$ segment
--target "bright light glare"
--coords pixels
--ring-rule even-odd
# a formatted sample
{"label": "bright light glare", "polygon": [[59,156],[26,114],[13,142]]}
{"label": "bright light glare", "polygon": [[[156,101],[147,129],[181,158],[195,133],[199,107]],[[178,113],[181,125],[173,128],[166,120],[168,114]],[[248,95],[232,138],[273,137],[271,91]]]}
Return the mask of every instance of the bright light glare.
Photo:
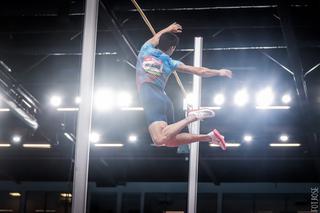
{"label": "bright light glare", "polygon": [[94,100],[95,108],[100,111],[104,111],[111,110],[114,106],[114,95],[113,91],[106,89],[101,89],[103,90],[98,90],[95,94]]}
{"label": "bright light glare", "polygon": [[109,143],[105,143],[101,144],[102,143],[98,143],[93,145],[96,147],[123,147],[124,145],[119,143],[115,143],[113,144]]}
{"label": "bright light glare", "polygon": [[245,135],[243,138],[245,142],[251,142],[253,139],[254,138],[250,135]]}
{"label": "bright light glare", "polygon": [[292,108],[289,106],[256,106],[256,109],[263,110],[286,110]]}
{"label": "bright light glare", "polygon": [[289,138],[288,135],[281,135],[279,139],[281,140],[279,141],[286,142],[287,142]]}
{"label": "bright light glare", "polygon": [[225,98],[223,94],[217,94],[214,98],[214,104],[218,105],[219,106],[223,105],[225,101]]}
{"label": "bright light glare", "polygon": [[290,103],[291,101],[292,100],[290,95],[288,94],[286,94],[282,96],[282,102],[286,104]]}
{"label": "bright light glare", "polygon": [[234,98],[234,102],[237,106],[241,106],[240,107],[245,105],[247,104],[249,100],[249,96],[246,90],[244,89],[243,89],[239,91],[235,94]]}
{"label": "bright light glare", "polygon": [[60,193],[60,196],[64,198],[72,198],[72,194],[70,193]]}
{"label": "bright light glare", "polygon": [[117,102],[120,107],[129,107],[131,105],[132,101],[132,96],[127,92],[120,92],[117,97]]}
{"label": "bright light glare", "polygon": [[21,193],[17,192],[10,192],[9,195],[13,197],[21,197]]}
{"label": "bright light glare", "polygon": [[183,100],[183,110],[187,110],[188,106],[191,105],[191,107],[194,103],[195,99],[195,97],[193,93],[188,93],[184,99]]}
{"label": "bright light glare", "polygon": [[[239,143],[226,143],[226,147],[239,147],[242,145]],[[210,143],[210,145],[208,146],[213,147],[221,147],[219,145]]]}
{"label": "bright light glare", "polygon": [[17,135],[15,135],[12,137],[12,141],[15,143],[20,143],[21,141],[21,136]]}
{"label": "bright light glare", "polygon": [[51,144],[23,144],[23,147],[26,148],[34,148],[47,149],[51,148]]}
{"label": "bright light glare", "polygon": [[299,143],[271,143],[270,146],[273,147],[299,147],[302,145]]}
{"label": "bright light glare", "polygon": [[193,93],[188,93],[185,99],[186,103],[189,104],[193,105],[194,101],[195,101],[195,97]]}
{"label": "bright light glare", "polygon": [[92,132],[89,137],[91,143],[96,143],[100,141],[100,136],[101,138],[100,134],[96,133],[97,132]]}
{"label": "bright light glare", "polygon": [[136,142],[138,138],[137,137],[136,135],[133,134],[129,135],[128,140],[128,141],[132,143]]}
{"label": "bright light glare", "polygon": [[272,104],[274,99],[274,95],[272,89],[269,87],[257,93],[256,99],[258,107],[259,106],[268,106]]}
{"label": "bright light glare", "polygon": [[78,96],[74,98],[76,99],[74,100],[76,104],[80,104],[81,102],[81,98]]}
{"label": "bright light glare", "polygon": [[50,104],[55,107],[56,107],[60,106],[62,102],[62,98],[59,96],[55,95],[51,97],[50,100]]}

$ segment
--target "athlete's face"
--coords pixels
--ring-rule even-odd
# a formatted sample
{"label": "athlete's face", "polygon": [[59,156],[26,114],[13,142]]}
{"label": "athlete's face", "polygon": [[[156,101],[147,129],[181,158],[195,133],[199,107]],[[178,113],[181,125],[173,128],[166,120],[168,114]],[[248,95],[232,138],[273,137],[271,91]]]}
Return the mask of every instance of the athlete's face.
{"label": "athlete's face", "polygon": [[171,46],[173,47],[169,47],[171,48],[167,51],[169,56],[171,56],[175,50],[176,48],[176,46]]}

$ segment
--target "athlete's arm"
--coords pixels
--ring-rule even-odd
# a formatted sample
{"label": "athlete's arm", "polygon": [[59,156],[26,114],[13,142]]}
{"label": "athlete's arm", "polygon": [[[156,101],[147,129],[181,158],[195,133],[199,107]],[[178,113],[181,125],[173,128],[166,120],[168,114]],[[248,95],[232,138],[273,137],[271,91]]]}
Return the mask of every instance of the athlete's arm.
{"label": "athlete's arm", "polygon": [[232,71],[231,71],[227,69],[218,69],[220,70],[205,68],[207,67],[196,67],[183,64],[185,63],[180,63],[177,67],[177,71],[192,74],[197,75],[203,77],[208,77],[221,76],[225,77],[232,78]]}
{"label": "athlete's arm", "polygon": [[174,23],[172,24],[166,28],[162,30],[157,33],[150,39],[147,41],[150,43],[154,46],[157,46],[159,44],[159,40],[161,35],[168,32],[177,33],[181,33],[182,31],[182,26],[176,23]]}

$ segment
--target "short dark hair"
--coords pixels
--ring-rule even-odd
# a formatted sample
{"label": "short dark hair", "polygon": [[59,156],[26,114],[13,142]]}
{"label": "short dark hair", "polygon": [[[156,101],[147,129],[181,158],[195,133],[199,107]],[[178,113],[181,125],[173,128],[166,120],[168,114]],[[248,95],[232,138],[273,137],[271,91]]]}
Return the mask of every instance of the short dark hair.
{"label": "short dark hair", "polygon": [[179,38],[176,34],[169,32],[165,33],[163,33],[160,37],[159,41],[158,48],[164,52],[168,50],[169,50],[170,47],[174,46],[176,47],[179,43]]}

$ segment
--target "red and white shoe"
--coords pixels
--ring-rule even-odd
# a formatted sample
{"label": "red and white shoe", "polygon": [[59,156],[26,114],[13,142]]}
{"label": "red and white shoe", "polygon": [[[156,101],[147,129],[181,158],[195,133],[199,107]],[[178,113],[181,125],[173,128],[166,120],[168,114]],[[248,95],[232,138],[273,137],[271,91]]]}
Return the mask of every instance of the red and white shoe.
{"label": "red and white shoe", "polygon": [[215,144],[220,146],[222,150],[226,150],[226,144],[224,138],[224,136],[219,133],[221,132],[217,131],[219,130],[213,129],[214,130],[207,134],[212,138],[212,141],[209,143]]}
{"label": "red and white shoe", "polygon": [[199,109],[189,110],[188,112],[188,116],[193,115],[198,119],[196,120],[203,120],[207,118],[213,117],[215,116],[215,112],[212,110],[204,108],[205,109]]}

